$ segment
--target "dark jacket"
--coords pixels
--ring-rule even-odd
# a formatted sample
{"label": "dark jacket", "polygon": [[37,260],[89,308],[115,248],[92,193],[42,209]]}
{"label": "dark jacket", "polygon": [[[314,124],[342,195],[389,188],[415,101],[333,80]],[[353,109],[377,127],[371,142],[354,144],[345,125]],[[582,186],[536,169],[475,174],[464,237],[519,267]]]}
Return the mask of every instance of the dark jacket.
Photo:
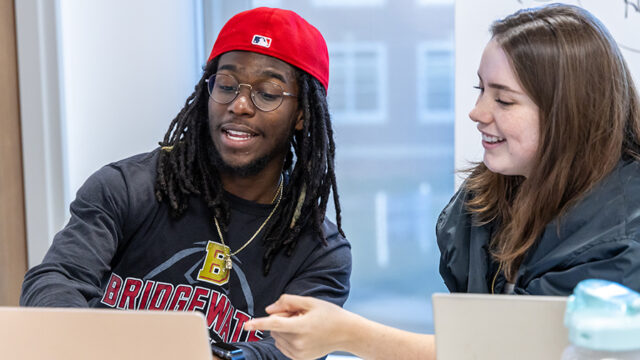
{"label": "dark jacket", "polygon": [[[514,290],[516,294],[555,295],[569,295],[579,281],[589,278],[610,279],[640,292],[640,162],[628,160],[620,162],[613,172],[598,184],[564,215],[548,224],[535,246],[530,249],[519,269]],[[498,267],[488,252],[488,245],[495,224],[491,223],[483,226],[472,226],[472,217],[463,205],[470,195],[463,185],[440,214],[437,225],[437,241],[441,252],[440,272],[450,292],[490,293],[492,282]],[[494,293],[502,293],[505,282],[502,274],[497,274]]]}

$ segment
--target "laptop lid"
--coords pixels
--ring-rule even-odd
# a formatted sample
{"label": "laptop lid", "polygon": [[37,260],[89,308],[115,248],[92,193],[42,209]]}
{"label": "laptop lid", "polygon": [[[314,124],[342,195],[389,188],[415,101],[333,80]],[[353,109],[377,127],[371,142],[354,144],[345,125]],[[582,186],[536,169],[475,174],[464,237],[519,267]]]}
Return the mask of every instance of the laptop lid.
{"label": "laptop lid", "polygon": [[434,294],[432,298],[433,306],[437,360],[475,359],[479,360],[500,359],[536,360],[543,359],[560,359],[563,351],[568,344],[568,332],[563,324],[563,320],[567,297],[511,295],[465,294]]}
{"label": "laptop lid", "polygon": [[0,347],[3,358],[9,359],[32,360],[50,359],[55,360],[78,360],[82,359],[109,360],[118,359],[129,360],[151,359],[158,360],[181,359],[208,360],[212,359],[205,319],[201,313],[195,312],[126,311],[112,310],[55,308],[34,308],[0,307]]}

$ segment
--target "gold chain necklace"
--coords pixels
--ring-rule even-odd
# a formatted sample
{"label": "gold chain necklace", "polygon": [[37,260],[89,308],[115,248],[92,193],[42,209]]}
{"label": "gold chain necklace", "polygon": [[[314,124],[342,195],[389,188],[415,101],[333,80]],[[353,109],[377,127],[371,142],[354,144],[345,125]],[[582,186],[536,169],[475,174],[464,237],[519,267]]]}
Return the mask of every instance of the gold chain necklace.
{"label": "gold chain necklace", "polygon": [[218,234],[224,248],[224,259],[225,265],[223,269],[221,269],[222,275],[226,275],[226,273],[232,269],[232,261],[231,256],[235,256],[249,245],[263,229],[277,209],[279,205],[282,198],[283,186],[283,178],[281,174],[277,191],[273,198],[271,203],[273,204],[277,196],[277,201],[274,207],[270,213],[253,235],[244,245],[234,252],[232,253],[229,247],[225,244],[223,236],[217,219],[214,215],[214,220]]}

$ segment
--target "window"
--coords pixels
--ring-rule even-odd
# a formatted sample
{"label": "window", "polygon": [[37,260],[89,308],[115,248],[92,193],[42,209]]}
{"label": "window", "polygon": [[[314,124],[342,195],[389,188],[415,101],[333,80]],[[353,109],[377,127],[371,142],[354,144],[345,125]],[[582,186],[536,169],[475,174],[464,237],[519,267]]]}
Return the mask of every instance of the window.
{"label": "window", "polygon": [[252,6],[255,7],[281,7],[283,1],[279,0],[252,0]]}
{"label": "window", "polygon": [[454,4],[454,0],[416,0],[417,4],[421,6],[444,5],[452,5]]}
{"label": "window", "polygon": [[332,43],[328,44],[330,60],[330,79],[328,93],[328,99],[333,118],[336,123],[382,123],[386,116],[386,55],[384,45],[372,43],[350,43]]}
{"label": "window", "polygon": [[417,84],[418,110],[419,118],[421,122],[429,123],[444,122],[453,122],[454,116],[454,69],[453,44],[448,42],[429,42],[419,44],[417,48],[418,80]]}
{"label": "window", "polygon": [[337,7],[360,6],[381,6],[385,4],[387,0],[311,0],[312,4],[317,7],[330,7],[332,6]]}

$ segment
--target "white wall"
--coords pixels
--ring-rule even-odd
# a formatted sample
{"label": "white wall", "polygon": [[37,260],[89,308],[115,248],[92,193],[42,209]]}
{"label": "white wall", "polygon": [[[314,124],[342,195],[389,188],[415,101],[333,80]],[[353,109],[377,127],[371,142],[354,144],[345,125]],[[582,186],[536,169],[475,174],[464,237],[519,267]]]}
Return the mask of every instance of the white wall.
{"label": "white wall", "polygon": [[16,30],[19,69],[23,171],[25,198],[26,226],[29,265],[40,262],[42,256],[48,247],[48,241],[64,221],[64,185],[60,111],[59,71],[57,31],[57,1],[23,0],[15,2]]}
{"label": "white wall", "polygon": [[64,104],[64,122],[63,131],[66,159],[66,192],[72,197],[88,176],[104,164],[138,153],[153,149],[166,131],[169,123],[181,108],[201,74],[201,67],[207,59],[198,55],[197,41],[202,37],[196,35],[196,17],[194,1],[122,0],[61,0],[60,5],[60,24]]}
{"label": "white wall", "polygon": [[201,0],[178,1],[172,0],[21,0],[16,2],[16,11],[20,73],[23,140],[28,251],[30,267],[40,262],[54,235],[63,225],[68,215],[68,205],[77,190],[90,174],[105,164],[138,153],[152,150],[162,138],[170,122],[182,107],[201,74],[201,68],[206,60],[203,43]]}
{"label": "white wall", "polygon": [[[620,46],[637,84],[640,84],[640,17],[640,13],[635,11],[633,6],[621,0],[610,1],[592,0],[554,1],[534,0],[456,0],[455,9],[456,64],[455,127],[455,169],[468,168],[470,161],[481,161],[483,152],[480,136],[475,126],[467,116],[474,105],[478,91],[472,88],[478,82],[476,74],[483,48],[490,39],[489,27],[494,20],[505,17],[521,8],[540,6],[546,3],[559,2],[582,6],[601,20],[609,30]],[[456,176],[456,187],[461,183],[461,176]]]}

